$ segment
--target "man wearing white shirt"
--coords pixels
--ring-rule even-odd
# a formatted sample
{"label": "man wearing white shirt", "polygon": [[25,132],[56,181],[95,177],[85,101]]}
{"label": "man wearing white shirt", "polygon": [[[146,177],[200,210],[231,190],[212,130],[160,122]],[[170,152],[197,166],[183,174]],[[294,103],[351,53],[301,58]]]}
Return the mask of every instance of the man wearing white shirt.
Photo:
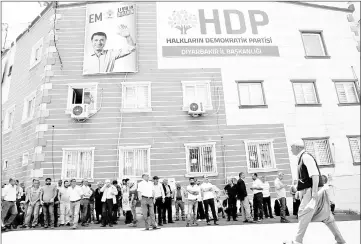
{"label": "man wearing white shirt", "polygon": [[261,177],[262,183],[261,187],[263,188],[262,192],[263,198],[263,209],[265,217],[266,218],[270,217],[272,219],[274,218],[272,214],[271,200],[270,195],[270,186],[268,182],[266,181],[266,177],[264,176]]}
{"label": "man wearing white shirt", "polygon": [[[142,177],[143,181],[141,181],[138,185],[138,190],[137,188],[139,200],[141,201],[141,205],[143,217],[145,222],[145,230],[149,230],[149,226],[152,225],[153,229],[160,229],[157,225],[155,220],[154,211],[154,196],[155,192],[153,183],[149,181],[149,175],[147,174],[143,174]],[[149,223],[149,219],[150,217],[150,225]],[[149,218],[148,217],[149,214]]]}
{"label": "man wearing white shirt", "polygon": [[80,186],[78,186],[75,179],[72,179],[71,182],[71,187],[69,187],[68,192],[69,193],[70,207],[71,221],[73,224],[72,229],[76,229],[78,224],[80,207],[80,201],[83,196],[83,192]]}
{"label": "man wearing white shirt", "polygon": [[84,179],[82,182],[83,186],[82,184],[83,197],[80,203],[82,211],[81,213],[82,219],[82,223],[81,225],[86,227],[89,226],[87,222],[88,213],[90,197],[92,194],[92,192],[89,186],[88,180]]}
{"label": "man wearing white shirt", "polygon": [[254,217],[254,221],[256,221],[260,222],[263,218],[263,196],[262,192],[263,188],[262,187],[262,183],[259,179],[257,173],[254,173],[252,176],[253,181],[252,186],[250,189],[253,190],[253,199]]}
{"label": "man wearing white shirt", "polygon": [[289,220],[286,219],[286,189],[287,185],[284,185],[282,181],[284,176],[284,175],[281,171],[280,173],[279,171],[278,176],[275,180],[274,185],[275,183],[275,190],[277,198],[280,204],[280,211],[281,223],[289,223]]}
{"label": "man wearing white shirt", "polygon": [[212,213],[213,219],[215,225],[220,225],[216,222],[218,221],[217,214],[215,208],[215,203],[214,199],[215,195],[214,191],[214,187],[209,181],[209,180],[208,176],[204,175],[204,181],[201,186],[201,192],[203,196],[203,201],[205,209],[205,213],[207,222],[207,225],[210,225],[209,214],[208,215],[209,210],[209,206],[210,208]]}
{"label": "man wearing white shirt", "polygon": [[[16,205],[17,195],[19,194],[18,192],[18,188],[15,183],[14,179],[10,178],[9,180],[9,184],[4,187],[2,191],[2,206],[1,219],[6,228],[10,229],[12,227],[10,227],[16,217],[18,213]],[[9,218],[5,219],[9,212],[11,214]]]}
{"label": "man wearing white shirt", "polygon": [[102,223],[101,227],[105,227],[108,222],[109,227],[113,227],[113,221],[112,217],[113,205],[116,204],[116,197],[118,193],[118,191],[116,187],[112,184],[111,183],[109,179],[107,179],[104,186],[100,189],[100,192],[104,192],[101,200],[102,202]]}
{"label": "man wearing white shirt", "polygon": [[190,226],[190,222],[192,221],[192,225],[198,225],[196,222],[197,213],[198,203],[198,198],[200,194],[200,188],[199,186],[195,184],[195,182],[194,178],[189,178],[190,185],[187,186],[188,200],[188,217],[186,226],[188,227]]}
{"label": "man wearing white shirt", "polygon": [[160,226],[164,225],[162,223],[163,216],[162,218],[163,210],[163,205],[165,201],[165,195],[163,186],[159,182],[159,178],[158,176],[154,176],[153,178],[154,184],[154,193],[155,191],[154,198],[154,212],[157,212],[158,214],[158,225]]}

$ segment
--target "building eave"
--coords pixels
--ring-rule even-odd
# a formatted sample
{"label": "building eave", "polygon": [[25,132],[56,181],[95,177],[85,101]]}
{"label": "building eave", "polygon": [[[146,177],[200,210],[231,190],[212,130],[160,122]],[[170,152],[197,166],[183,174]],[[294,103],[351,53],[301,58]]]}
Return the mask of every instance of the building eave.
{"label": "building eave", "polygon": [[327,10],[343,12],[349,13],[353,13],[355,10],[355,9],[354,5],[351,4],[348,8],[344,8],[332,6],[330,6],[319,4],[310,3],[295,1],[286,1],[280,3],[285,3],[297,5],[301,5],[301,6],[317,8]]}

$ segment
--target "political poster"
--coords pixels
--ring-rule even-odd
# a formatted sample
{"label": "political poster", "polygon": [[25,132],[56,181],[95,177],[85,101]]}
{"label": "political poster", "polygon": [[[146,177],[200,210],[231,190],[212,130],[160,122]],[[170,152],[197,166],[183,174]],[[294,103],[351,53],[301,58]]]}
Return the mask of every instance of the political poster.
{"label": "political poster", "polygon": [[136,34],[136,6],[134,3],[122,2],[107,3],[87,4],[86,11],[85,41],[84,50],[83,75],[117,73],[137,72],[137,57]]}

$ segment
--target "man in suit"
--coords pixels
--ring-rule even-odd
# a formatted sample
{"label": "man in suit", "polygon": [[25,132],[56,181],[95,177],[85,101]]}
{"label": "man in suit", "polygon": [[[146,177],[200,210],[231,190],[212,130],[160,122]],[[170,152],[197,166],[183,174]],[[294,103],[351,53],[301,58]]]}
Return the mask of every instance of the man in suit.
{"label": "man in suit", "polygon": [[95,207],[96,217],[97,221],[96,224],[100,224],[99,216],[103,215],[102,214],[102,201],[103,192],[100,191],[100,190],[104,185],[104,183],[102,182],[98,182],[97,184],[97,188],[94,193],[95,201]]}
{"label": "man in suit", "polygon": [[244,180],[245,179],[245,175],[242,171],[240,174],[239,172],[239,179],[237,182],[237,197],[240,201],[241,208],[242,212],[243,222],[248,222],[252,223],[254,222],[252,219],[250,206],[247,192],[246,187]]}

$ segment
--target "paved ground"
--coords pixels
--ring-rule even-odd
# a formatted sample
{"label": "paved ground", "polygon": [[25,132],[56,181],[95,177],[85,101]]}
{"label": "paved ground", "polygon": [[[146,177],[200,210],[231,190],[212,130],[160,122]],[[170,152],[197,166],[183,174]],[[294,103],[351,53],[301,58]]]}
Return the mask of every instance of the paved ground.
{"label": "paved ground", "polygon": [[[258,224],[215,226],[186,227],[170,228],[163,228],[159,230],[144,231],[144,228],[104,229],[95,229],[87,228],[79,229],[74,231],[61,229],[49,230],[19,231],[12,231],[2,234],[2,243],[6,244],[15,243],[37,244],[48,242],[53,244],[76,243],[96,244],[109,243],[122,243],[126,242],[134,244],[141,243],[151,243],[168,242],[174,244],[197,243],[207,243],[211,244],[224,242],[262,244],[280,244],[285,240],[292,238],[296,230],[297,224],[295,223],[285,224],[275,223],[273,224]],[[311,223],[304,239],[304,244],[334,244],[335,242],[331,234],[323,223]],[[352,221],[341,221],[337,223],[348,244],[360,244],[360,220],[354,220]]]}

